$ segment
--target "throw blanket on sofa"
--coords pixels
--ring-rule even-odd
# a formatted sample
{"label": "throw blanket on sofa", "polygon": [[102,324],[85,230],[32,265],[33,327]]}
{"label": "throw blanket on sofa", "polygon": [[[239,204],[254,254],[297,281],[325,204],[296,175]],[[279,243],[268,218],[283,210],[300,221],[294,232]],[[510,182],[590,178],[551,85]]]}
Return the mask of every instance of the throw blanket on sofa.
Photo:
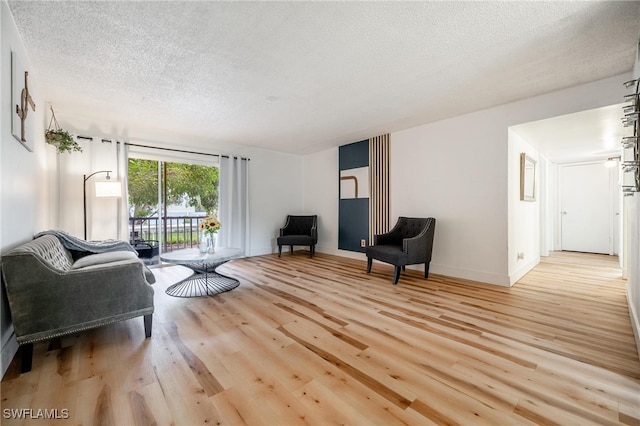
{"label": "throw blanket on sofa", "polygon": [[57,237],[65,248],[72,251],[81,252],[103,253],[113,251],[130,251],[137,253],[133,247],[128,242],[116,240],[92,241],[87,241],[73,236],[61,230],[49,230],[38,233],[34,237],[34,239],[44,235],[53,235]]}

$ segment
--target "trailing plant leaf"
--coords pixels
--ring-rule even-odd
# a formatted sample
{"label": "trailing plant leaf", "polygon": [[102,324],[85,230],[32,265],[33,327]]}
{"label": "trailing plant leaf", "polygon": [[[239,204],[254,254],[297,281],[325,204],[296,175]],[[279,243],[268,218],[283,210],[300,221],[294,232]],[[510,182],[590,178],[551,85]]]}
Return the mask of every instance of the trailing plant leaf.
{"label": "trailing plant leaf", "polygon": [[83,151],[72,135],[68,132],[64,130],[60,129],[50,129],[45,132],[45,139],[47,143],[56,146],[58,153],[62,153],[66,152],[71,153],[75,151],[79,152]]}

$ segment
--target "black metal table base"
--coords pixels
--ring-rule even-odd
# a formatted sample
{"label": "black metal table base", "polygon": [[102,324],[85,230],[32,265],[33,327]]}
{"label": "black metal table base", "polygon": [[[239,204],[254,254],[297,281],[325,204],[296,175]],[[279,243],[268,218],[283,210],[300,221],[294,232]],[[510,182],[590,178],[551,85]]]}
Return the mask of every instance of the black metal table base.
{"label": "black metal table base", "polygon": [[195,274],[182,281],[168,287],[165,292],[169,295],[177,297],[193,297],[214,295],[226,292],[238,287],[240,283],[237,279],[223,275],[214,270],[223,263],[204,266],[202,264],[184,265],[189,267],[194,270]]}

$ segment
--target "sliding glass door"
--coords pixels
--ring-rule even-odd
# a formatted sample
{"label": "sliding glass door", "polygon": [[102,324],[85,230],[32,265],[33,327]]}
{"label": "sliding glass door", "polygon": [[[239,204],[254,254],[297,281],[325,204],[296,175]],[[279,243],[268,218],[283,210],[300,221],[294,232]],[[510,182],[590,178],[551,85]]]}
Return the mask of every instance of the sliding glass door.
{"label": "sliding glass door", "polygon": [[218,196],[219,168],[212,164],[196,164],[187,160],[170,161],[166,158],[161,159],[135,158],[135,154],[130,154],[128,165],[128,189],[130,241],[134,244],[147,244],[158,247],[162,252],[191,247],[197,247],[199,224],[205,216],[212,214],[218,216]]}

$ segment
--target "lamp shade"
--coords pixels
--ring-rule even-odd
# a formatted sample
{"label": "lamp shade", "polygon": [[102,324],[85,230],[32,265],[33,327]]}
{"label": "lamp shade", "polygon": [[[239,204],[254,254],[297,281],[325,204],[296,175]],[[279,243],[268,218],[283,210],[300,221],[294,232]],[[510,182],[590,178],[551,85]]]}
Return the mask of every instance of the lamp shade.
{"label": "lamp shade", "polygon": [[105,198],[122,197],[122,191],[121,182],[117,181],[99,181],[95,183],[95,196],[101,198]]}

